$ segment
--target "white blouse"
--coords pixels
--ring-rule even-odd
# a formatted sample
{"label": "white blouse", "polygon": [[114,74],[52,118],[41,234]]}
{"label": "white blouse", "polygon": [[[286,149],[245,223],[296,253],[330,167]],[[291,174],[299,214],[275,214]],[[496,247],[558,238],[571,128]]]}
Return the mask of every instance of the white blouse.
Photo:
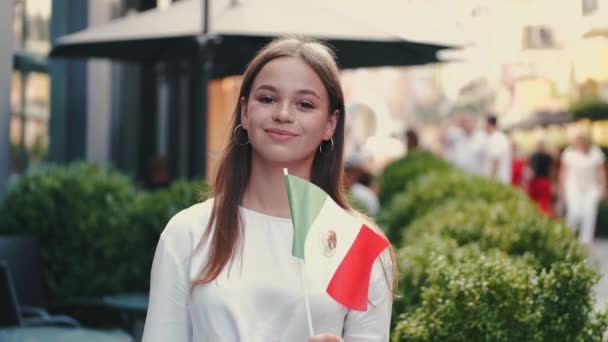
{"label": "white blouse", "polygon": [[[291,220],[266,215],[241,207],[240,212],[244,225],[244,235],[238,253],[230,267],[226,267],[215,281],[208,284],[192,287],[192,283],[204,265],[209,245],[204,245],[194,253],[208,222],[212,206],[212,199],[181,211],[170,220],[160,237],[152,267],[149,306],[143,336],[143,342],[169,341],[176,342],[196,341],[221,342],[259,341],[264,342],[276,341],[305,342],[309,338],[308,325],[301,271],[302,262],[291,255],[292,238],[293,230]],[[350,311],[333,300],[324,289],[307,282],[314,332],[342,336],[346,342],[389,341],[389,337],[392,297],[389,281],[391,264],[389,254],[385,250],[374,266],[369,287],[369,303],[367,312]]]}
{"label": "white blouse", "polygon": [[597,170],[599,166],[604,164],[605,158],[601,150],[596,146],[591,146],[589,152],[585,153],[573,147],[568,147],[563,153],[562,162],[567,168],[565,183],[567,196],[576,195],[580,193],[596,192],[598,196],[601,189],[599,175]]}

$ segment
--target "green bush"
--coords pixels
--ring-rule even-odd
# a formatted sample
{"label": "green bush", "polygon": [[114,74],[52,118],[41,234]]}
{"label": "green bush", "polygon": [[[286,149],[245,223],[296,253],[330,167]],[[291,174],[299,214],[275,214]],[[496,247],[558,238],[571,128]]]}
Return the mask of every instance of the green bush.
{"label": "green bush", "polygon": [[420,305],[420,295],[422,290],[427,284],[428,273],[433,260],[440,257],[452,259],[452,253],[458,249],[458,245],[456,241],[452,239],[442,238],[438,235],[428,234],[424,234],[413,243],[397,250],[396,255],[399,278],[397,291],[393,306],[393,319],[395,319],[402,313],[411,311]]}
{"label": "green bush", "polygon": [[171,184],[170,188],[149,192],[140,192],[129,208],[130,227],[138,238],[137,243],[132,244],[130,254],[136,264],[140,266],[135,272],[142,290],[147,290],[149,286],[149,277],[151,264],[159,237],[170,218],[180,211],[206,198],[208,189],[206,184],[202,181],[186,181],[180,180]]}
{"label": "green bush", "polygon": [[564,225],[538,214],[537,209],[526,201],[512,201],[499,203],[450,201],[443,206],[431,211],[411,224],[405,231],[403,241],[405,246],[397,251],[398,266],[400,271],[399,296],[395,302],[397,312],[411,311],[420,304],[420,293],[426,285],[429,267],[434,258],[441,256],[452,260],[452,254],[458,247],[465,246],[485,251],[497,249],[514,256],[525,256],[530,264],[539,272],[543,269],[549,269],[555,262],[568,261],[577,263],[585,260],[586,255],[572,232]]}
{"label": "green bush", "polygon": [[486,179],[467,175],[449,168],[432,171],[421,164],[413,181],[405,182],[401,193],[394,195],[389,206],[384,207],[379,221],[395,245],[403,245],[396,251],[400,278],[393,310],[393,341],[599,341],[608,324],[608,314],[593,313],[592,285],[598,280],[597,274],[586,265],[586,254],[574,235],[564,224],[544,217],[522,191]]}
{"label": "green bush", "polygon": [[597,120],[608,120],[608,103],[602,101],[598,99],[591,98],[589,99],[584,99],[580,101],[576,102],[571,105],[570,109],[575,119],[589,119],[594,121]]}
{"label": "green bush", "polygon": [[388,237],[394,244],[399,245],[403,229],[417,218],[450,200],[461,201],[465,203],[472,200],[478,200],[495,203],[517,199],[528,201],[526,194],[512,187],[503,185],[488,179],[466,175],[459,172],[434,172],[420,178],[409,186],[407,191],[396,196],[387,209],[382,212],[379,220]]}
{"label": "green bush", "polygon": [[135,192],[129,179],[115,171],[107,170],[85,163],[76,163],[69,166],[51,166],[22,177],[9,191],[2,208],[0,233],[32,234],[39,238],[43,265],[47,272],[46,279],[51,293],[56,297],[64,298],[76,295],[96,295],[137,286],[130,275],[136,270],[125,253],[136,237],[130,233],[128,207],[136,197]]}
{"label": "green bush", "polygon": [[572,231],[562,223],[551,219],[539,214],[538,209],[531,201],[516,199],[507,201],[493,203],[479,200],[465,202],[458,200],[452,200],[420,217],[404,230],[403,240],[405,245],[416,244],[420,236],[426,234],[432,234],[453,240],[460,246],[471,244],[478,244],[482,251],[496,248],[510,255],[521,255],[529,253],[534,256],[541,266],[547,268],[556,262],[568,260],[578,262],[584,260],[586,256]]}
{"label": "green bush", "polygon": [[412,181],[416,180],[420,176],[431,172],[435,172],[443,170],[450,170],[454,169],[448,163],[428,152],[420,151],[412,151],[402,158],[390,164],[384,169],[382,174],[378,179],[378,185],[380,190],[379,199],[382,206],[386,206],[396,194],[404,192]]}
{"label": "green bush", "polygon": [[414,311],[403,314],[392,333],[392,341],[590,341],[601,341],[601,332],[605,330],[608,323],[606,315],[593,313],[593,303],[590,290],[597,279],[597,275],[583,263],[556,263],[550,271],[538,273],[525,258],[509,257],[497,250],[481,253],[473,246],[469,248],[460,248],[452,253],[453,259],[442,256],[434,258],[428,271],[428,284],[422,290],[422,304]]}
{"label": "green bush", "polygon": [[526,202],[514,201],[491,204],[479,201],[468,203],[453,201],[430,212],[414,222],[404,231],[404,247],[397,251],[397,256],[400,278],[395,305],[396,312],[405,312],[416,308],[420,303],[420,293],[427,284],[429,266],[435,255],[441,255],[452,260],[452,253],[460,246],[474,246],[482,251],[497,249],[514,256],[525,256],[530,264],[539,272],[550,268],[554,263],[564,261],[579,263],[585,260],[586,255],[571,231],[560,223],[539,215],[535,207]]}
{"label": "green bush", "polygon": [[9,191],[0,211],[0,234],[31,234],[39,237],[43,265],[46,271],[46,281],[54,299],[83,296],[97,296],[116,292],[143,291],[148,289],[150,266],[159,235],[169,218],[178,211],[198,201],[197,183],[204,189],[204,183],[175,182],[170,188],[151,193],[135,191],[130,180],[116,171],[81,162],[65,166],[51,166],[23,177]]}

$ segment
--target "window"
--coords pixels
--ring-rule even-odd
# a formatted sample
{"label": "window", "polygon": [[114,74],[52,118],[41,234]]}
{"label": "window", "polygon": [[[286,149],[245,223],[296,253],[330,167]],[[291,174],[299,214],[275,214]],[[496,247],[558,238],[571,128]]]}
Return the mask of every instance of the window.
{"label": "window", "polygon": [[555,41],[554,32],[551,28],[544,26],[528,26],[524,28],[523,35],[523,49],[537,49],[556,48],[557,46]]}
{"label": "window", "polygon": [[596,0],[582,0],[582,14],[585,15],[589,15],[595,12],[598,8],[598,1]]}
{"label": "window", "polygon": [[13,47],[14,65],[10,98],[11,102],[10,137],[12,162],[11,168],[12,173],[22,173],[30,167],[43,162],[46,158],[48,149],[49,133],[50,91],[50,79],[47,72],[47,62],[44,56],[50,51],[50,32],[51,0],[15,0],[14,9],[13,33],[14,41]]}

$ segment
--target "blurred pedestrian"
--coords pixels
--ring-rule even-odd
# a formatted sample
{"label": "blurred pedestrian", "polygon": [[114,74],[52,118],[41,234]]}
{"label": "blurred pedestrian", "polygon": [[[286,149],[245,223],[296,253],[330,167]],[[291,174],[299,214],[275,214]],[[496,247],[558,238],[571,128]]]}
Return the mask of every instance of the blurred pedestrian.
{"label": "blurred pedestrian", "polygon": [[552,159],[551,155],[546,151],[546,142],[542,139],[537,142],[536,151],[530,156],[529,167],[530,179],[527,186],[527,191],[531,199],[534,200],[537,205],[542,212],[549,216],[553,216],[553,205],[552,201],[553,195],[553,190],[552,181],[550,177],[551,171]]}
{"label": "blurred pedestrian", "polygon": [[378,213],[380,208],[379,200],[376,192],[372,188],[373,177],[370,172],[366,170],[365,159],[361,154],[355,154],[345,161],[345,185],[353,200],[358,204],[363,206],[363,210],[368,214],[375,217]]}
{"label": "blurred pedestrian", "polygon": [[460,119],[459,121],[462,134],[456,141],[454,149],[455,149],[453,164],[457,167],[470,174],[475,175],[485,175],[486,152],[487,136],[484,131],[477,129],[475,120],[469,113],[460,114]]}
{"label": "blurred pedestrian", "polygon": [[[301,38],[283,38],[270,43],[255,56],[246,69],[233,116],[230,141],[220,164],[214,184],[214,198],[181,211],[170,220],[160,237],[152,265],[149,303],[143,336],[143,342],[188,341],[316,341],[320,342],[366,340],[388,342],[392,307],[392,275],[389,251],[376,260],[369,283],[370,303],[366,312],[351,311],[332,299],[317,279],[319,274],[309,273],[303,277],[302,264],[292,256],[293,225],[283,170],[288,167],[290,174],[309,180],[316,184],[344,209],[350,209],[343,191],[344,99],[338,69],[331,50],[317,42]],[[319,336],[309,337],[307,311],[312,313],[312,328]],[[310,302],[310,312],[306,309],[304,299],[306,286]],[[339,247],[345,241],[334,241]]]}
{"label": "blurred pedestrian", "polygon": [[442,153],[444,159],[453,164],[457,163],[456,162],[457,156],[457,149],[460,143],[464,136],[464,133],[462,129],[461,120],[460,116],[456,115],[442,132],[440,136],[441,141]]}
{"label": "blurred pedestrian", "polygon": [[418,134],[416,130],[412,128],[408,128],[405,133],[405,137],[407,149],[408,152],[417,150],[419,147],[419,138]]}
{"label": "blurred pedestrian", "polygon": [[601,199],[606,197],[606,181],[605,158],[601,150],[596,146],[592,144],[588,136],[584,134],[578,134],[573,145],[565,149],[562,158],[562,163],[559,174],[559,188],[560,200],[566,203],[566,221],[572,229],[578,229],[580,241],[585,244],[592,244],[594,237],[598,206]]}
{"label": "blurred pedestrian", "polygon": [[512,180],[512,148],[509,138],[501,131],[497,129],[497,117],[492,115],[487,117],[486,125],[487,141],[485,159],[485,174],[490,178],[498,181],[504,184],[510,185]]}
{"label": "blurred pedestrian", "polygon": [[511,183],[514,187],[525,188],[525,183],[526,170],[528,166],[525,154],[519,147],[516,143],[512,143],[513,152],[512,165],[512,179]]}
{"label": "blurred pedestrian", "polygon": [[166,187],[170,184],[169,164],[166,156],[156,156],[151,158],[148,164],[148,171],[146,181],[146,188],[151,190],[155,190]]}

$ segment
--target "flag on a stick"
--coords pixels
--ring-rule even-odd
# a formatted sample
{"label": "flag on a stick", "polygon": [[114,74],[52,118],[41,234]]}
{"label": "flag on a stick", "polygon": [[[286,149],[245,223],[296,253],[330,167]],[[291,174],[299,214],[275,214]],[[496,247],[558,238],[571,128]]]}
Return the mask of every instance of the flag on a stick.
{"label": "flag on a stick", "polygon": [[294,231],[292,254],[304,261],[305,267],[314,278],[325,286],[328,294],[339,303],[353,310],[367,311],[368,291],[373,264],[382,251],[391,244],[384,237],[366,225],[363,219],[347,211],[334,202],[330,196],[311,182],[289,174],[285,171],[285,176]]}

